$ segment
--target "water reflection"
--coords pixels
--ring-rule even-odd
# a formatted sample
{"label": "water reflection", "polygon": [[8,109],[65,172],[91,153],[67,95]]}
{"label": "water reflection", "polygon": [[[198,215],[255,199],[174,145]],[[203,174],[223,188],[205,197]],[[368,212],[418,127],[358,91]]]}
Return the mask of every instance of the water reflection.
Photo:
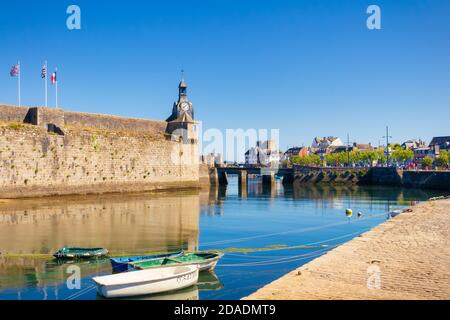
{"label": "water reflection", "polygon": [[[363,201],[368,203],[370,210],[378,209],[387,213],[401,206],[413,206],[419,202],[437,196],[446,195],[450,195],[449,191],[436,190],[411,189],[394,187],[378,186],[338,185],[337,186],[323,185],[314,185],[302,186],[282,185],[281,179],[277,179],[273,185],[265,186],[261,183],[261,177],[249,175],[248,183],[246,187],[239,185],[235,176],[229,175],[230,186],[211,186],[209,192],[205,193],[208,197],[201,209],[201,213],[207,215],[223,215],[225,200],[235,196],[242,200],[257,199],[262,197],[266,198],[270,202],[277,198],[281,198],[293,200],[298,200],[300,206],[302,200],[314,203],[316,207],[323,208],[332,208],[342,210],[349,208],[357,201]],[[237,193],[233,193],[233,189],[235,192],[237,188]]]}
{"label": "water reflection", "polygon": [[209,271],[207,272],[201,272],[199,275],[199,279],[197,285],[198,288],[203,291],[215,290],[219,290],[223,288],[223,284],[218,277],[214,271]]}
{"label": "water reflection", "polygon": [[131,196],[98,196],[12,201],[0,207],[0,251],[4,254],[49,254],[64,246],[97,247],[106,247],[113,254],[123,254],[156,251],[168,251],[181,249],[194,250],[198,245],[200,200],[199,193],[162,196],[137,195]]}
{"label": "water reflection", "polygon": [[[12,200],[2,204],[0,210],[0,289],[10,288],[26,284],[29,287],[43,288],[57,285],[67,278],[66,269],[68,261],[63,262],[49,258],[49,254],[64,246],[97,247],[107,247],[113,255],[131,255],[159,251],[194,250],[198,247],[200,206],[207,204],[202,202],[205,197],[204,192],[187,192],[165,195],[122,195],[67,197],[39,199]],[[95,260],[75,263],[80,266],[83,277],[103,273],[111,273],[109,260]]]}
{"label": "water reflection", "polygon": [[[346,186],[324,186],[282,187],[280,179],[269,187],[263,187],[259,178],[251,178],[246,188],[238,187],[237,178],[231,177],[229,187],[214,186],[207,190],[159,194],[160,195],[138,194],[49,198],[2,202],[0,208],[0,299],[28,299],[95,298],[91,278],[96,275],[111,273],[111,267],[108,259],[72,263],[81,268],[83,295],[76,294],[66,288],[67,268],[71,263],[57,261],[49,258],[49,254],[64,246],[107,247],[113,255],[143,254],[160,251],[195,250],[201,245],[214,244],[213,249],[231,247],[258,248],[274,244],[295,245],[338,238],[344,241],[343,235],[361,232],[382,222],[384,218],[376,218],[376,214],[385,212],[388,218],[389,212],[444,193],[440,191],[429,191],[410,189]],[[219,264],[217,274],[202,273],[198,284],[183,291],[160,295],[158,299],[240,298],[298,266],[299,262],[294,261],[289,264],[272,266],[257,266],[250,269],[236,267],[226,269]],[[275,255],[285,256],[308,253],[304,248],[297,251],[226,255],[222,260],[223,265],[273,259]],[[360,219],[354,214],[350,220],[345,215],[345,208],[353,208],[355,212],[362,211],[365,218],[374,214],[374,219]],[[285,233],[293,229],[316,230],[312,232]],[[279,236],[264,237],[279,232]],[[239,242],[240,238],[252,240]],[[202,243],[198,243],[201,234]]]}

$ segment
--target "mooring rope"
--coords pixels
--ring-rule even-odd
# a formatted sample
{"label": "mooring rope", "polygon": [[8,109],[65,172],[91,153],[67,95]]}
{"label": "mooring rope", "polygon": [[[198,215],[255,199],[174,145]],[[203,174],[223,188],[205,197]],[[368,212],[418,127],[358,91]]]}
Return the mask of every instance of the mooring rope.
{"label": "mooring rope", "polygon": [[[255,249],[254,253],[259,251],[263,252],[270,251],[278,251],[283,250],[298,249],[304,247],[308,249],[315,245],[322,244],[322,245],[316,247],[325,248],[329,248],[335,245],[323,245],[324,243],[332,241],[338,240],[360,234],[368,231],[372,228],[368,228],[363,230],[362,230],[345,234],[337,237],[327,239],[306,244],[300,245],[295,245],[282,247],[268,248],[262,248],[265,250],[261,250]],[[246,253],[250,253],[253,251],[247,251],[239,253],[240,252],[235,251],[232,253],[227,252],[225,250],[221,252],[223,252],[228,256],[233,256],[245,258],[271,258],[271,256],[264,256],[246,255]]]}
{"label": "mooring rope", "polygon": [[[252,267],[272,265],[277,264],[288,263],[302,260],[319,256],[323,254],[330,249],[330,248],[323,248],[325,249],[321,249],[305,254],[297,255],[286,258],[275,259],[267,261],[253,262],[240,263],[232,264],[220,264],[216,266],[218,267]],[[334,247],[330,247],[333,248],[336,246],[332,246]]]}
{"label": "mooring rope", "polygon": [[374,218],[380,217],[386,215],[386,213],[382,213],[360,218],[360,219],[352,221],[346,220],[348,221],[342,221],[321,226],[305,228],[291,230],[273,233],[258,235],[253,236],[234,239],[230,239],[212,242],[205,243],[201,246],[219,245],[223,244],[236,243],[255,239],[268,237],[292,233],[299,233],[319,230],[331,227],[350,223],[363,221]]}
{"label": "mooring rope", "polygon": [[96,288],[96,285],[92,285],[90,286],[85,288],[71,295],[64,299],[65,300],[71,300],[75,299],[79,297]]}

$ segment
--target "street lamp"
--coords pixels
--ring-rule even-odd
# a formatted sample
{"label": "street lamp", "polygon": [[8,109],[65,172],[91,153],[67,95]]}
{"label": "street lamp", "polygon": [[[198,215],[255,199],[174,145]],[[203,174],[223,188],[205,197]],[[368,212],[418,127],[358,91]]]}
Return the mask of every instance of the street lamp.
{"label": "street lamp", "polygon": [[384,138],[386,138],[386,152],[387,160],[387,164],[388,168],[390,166],[389,157],[389,138],[392,138],[392,136],[389,136],[389,128],[390,127],[386,126],[386,136],[381,137]]}

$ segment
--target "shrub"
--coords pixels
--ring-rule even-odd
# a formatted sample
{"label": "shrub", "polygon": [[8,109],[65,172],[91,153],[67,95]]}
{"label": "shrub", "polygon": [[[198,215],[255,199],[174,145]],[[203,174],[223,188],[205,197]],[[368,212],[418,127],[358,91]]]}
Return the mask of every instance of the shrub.
{"label": "shrub", "polygon": [[445,167],[449,162],[449,158],[447,154],[441,154],[440,156],[436,158],[435,162],[436,166],[441,167]]}
{"label": "shrub", "polygon": [[433,160],[431,157],[427,156],[422,159],[422,167],[427,168],[432,166]]}

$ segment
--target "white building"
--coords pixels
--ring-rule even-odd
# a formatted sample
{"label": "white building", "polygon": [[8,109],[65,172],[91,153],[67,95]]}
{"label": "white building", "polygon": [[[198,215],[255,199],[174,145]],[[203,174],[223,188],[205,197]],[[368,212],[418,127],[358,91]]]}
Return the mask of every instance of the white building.
{"label": "white building", "polygon": [[329,147],[336,147],[343,146],[343,143],[340,138],[336,137],[328,136],[330,137],[315,137],[311,145],[311,149],[326,149]]}
{"label": "white building", "polygon": [[249,149],[245,154],[245,165],[252,165],[257,166],[259,165],[264,166],[268,166],[274,164],[278,165],[280,161],[280,153],[274,141],[270,140],[266,141],[258,141],[257,146]]}

